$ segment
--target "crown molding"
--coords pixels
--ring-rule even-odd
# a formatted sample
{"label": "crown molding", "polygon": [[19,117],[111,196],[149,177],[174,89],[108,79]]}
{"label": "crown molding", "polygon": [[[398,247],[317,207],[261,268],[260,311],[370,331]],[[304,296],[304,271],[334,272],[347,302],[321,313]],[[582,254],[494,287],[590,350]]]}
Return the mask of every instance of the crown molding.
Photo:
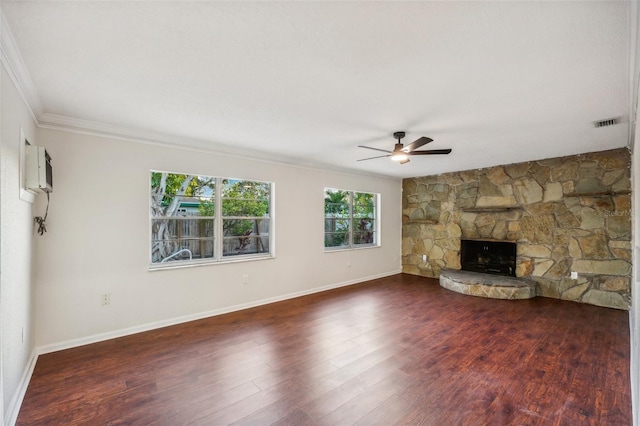
{"label": "crown molding", "polygon": [[155,145],[165,145],[175,147],[178,142],[186,148],[197,149],[202,146],[201,150],[211,150],[206,147],[204,141],[175,136],[171,136],[162,133],[135,129],[101,122],[82,119],[61,115],[48,113],[44,113],[39,116],[38,127],[42,128],[111,138]]}
{"label": "crown molding", "polygon": [[282,159],[282,157],[266,153],[244,149],[242,155],[238,154],[237,148],[228,145],[211,143],[213,142],[163,133],[137,129],[100,122],[47,113],[42,113],[37,123],[39,128],[104,137],[166,148],[190,150],[198,152],[229,156],[230,157],[247,158],[264,161],[282,163],[288,160],[295,161],[295,159]]}
{"label": "crown molding", "polygon": [[213,154],[281,163],[288,161],[297,161],[292,158],[284,159],[282,157],[260,151],[254,151],[243,148],[242,154],[238,154],[237,148],[229,145],[219,144],[208,141],[163,133],[137,129],[100,122],[47,113],[43,113],[39,118],[38,123],[39,128],[103,137],[173,149],[182,149]]}
{"label": "crown molding", "polygon": [[0,60],[14,84],[30,113],[35,123],[39,124],[39,118],[42,114],[42,104],[27,68],[6,20],[1,8],[0,9]]}
{"label": "crown molding", "polygon": [[171,149],[179,149],[233,158],[237,158],[279,165],[286,165],[303,169],[329,171],[340,174],[365,176],[377,179],[401,181],[401,178],[370,172],[357,171],[329,164],[311,162],[307,160],[243,148],[239,154],[236,146],[214,143],[210,141],[169,134],[136,129],[99,122],[48,113],[43,113],[37,123],[39,128],[103,137]]}

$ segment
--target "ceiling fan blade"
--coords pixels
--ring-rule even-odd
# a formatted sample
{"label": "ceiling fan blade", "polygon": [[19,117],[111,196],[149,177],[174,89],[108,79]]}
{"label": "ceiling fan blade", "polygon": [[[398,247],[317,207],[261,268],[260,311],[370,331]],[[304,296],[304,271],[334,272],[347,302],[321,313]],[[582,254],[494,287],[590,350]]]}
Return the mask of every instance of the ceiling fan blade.
{"label": "ceiling fan blade", "polygon": [[388,151],[388,150],[381,149],[365,146],[357,146],[361,148],[365,148],[367,149],[379,151],[387,153],[392,153],[392,151]]}
{"label": "ceiling fan blade", "polygon": [[423,136],[418,139],[410,144],[406,146],[402,149],[404,152],[411,152],[420,147],[424,145],[433,141],[433,139],[426,137]]}
{"label": "ceiling fan blade", "polygon": [[388,155],[383,155],[379,156],[366,158],[362,159],[358,159],[357,161],[364,161],[378,158],[387,157],[391,156],[391,154],[386,154]]}
{"label": "ceiling fan blade", "polygon": [[434,149],[436,150],[415,151],[410,152],[406,153],[409,155],[433,155],[444,154],[448,154],[452,152],[452,149]]}

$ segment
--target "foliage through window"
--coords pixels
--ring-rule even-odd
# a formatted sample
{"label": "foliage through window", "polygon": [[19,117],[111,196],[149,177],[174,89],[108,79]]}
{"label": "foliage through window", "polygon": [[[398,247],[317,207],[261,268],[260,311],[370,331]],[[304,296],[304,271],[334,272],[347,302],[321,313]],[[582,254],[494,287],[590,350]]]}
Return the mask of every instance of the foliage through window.
{"label": "foliage through window", "polygon": [[152,171],[150,177],[151,215],[151,264],[178,263],[217,261],[246,256],[266,256],[271,254],[270,237],[272,233],[271,208],[271,195],[272,187],[270,183],[216,177]]}
{"label": "foliage through window", "polygon": [[350,248],[377,245],[377,219],[376,215],[378,195],[376,194],[326,188],[324,201],[325,243],[325,248]]}

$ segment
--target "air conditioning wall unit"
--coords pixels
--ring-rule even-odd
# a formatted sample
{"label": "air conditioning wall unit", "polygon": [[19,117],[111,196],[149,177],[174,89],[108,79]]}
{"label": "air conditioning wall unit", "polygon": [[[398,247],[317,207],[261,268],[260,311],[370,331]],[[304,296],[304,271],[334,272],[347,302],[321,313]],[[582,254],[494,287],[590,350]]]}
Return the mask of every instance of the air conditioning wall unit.
{"label": "air conditioning wall unit", "polygon": [[44,192],[52,192],[53,187],[51,158],[43,146],[27,145],[25,148],[25,171],[26,169],[25,184],[26,188],[33,191]]}

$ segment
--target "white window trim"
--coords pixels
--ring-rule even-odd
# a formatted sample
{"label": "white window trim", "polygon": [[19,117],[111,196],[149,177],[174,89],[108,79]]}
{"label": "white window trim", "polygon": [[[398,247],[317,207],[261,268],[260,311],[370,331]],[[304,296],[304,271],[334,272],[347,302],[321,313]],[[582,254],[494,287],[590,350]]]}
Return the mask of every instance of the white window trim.
{"label": "white window trim", "polygon": [[[324,252],[327,253],[343,251],[348,251],[366,249],[377,248],[381,247],[380,230],[380,214],[381,216],[380,201],[381,195],[378,193],[366,191],[351,190],[329,187],[325,187],[323,192],[326,196],[326,190],[333,190],[347,192],[349,193],[349,219],[350,223],[349,240],[349,245],[343,246],[328,247],[324,246]],[[353,221],[353,212],[354,194],[357,193],[372,194],[375,198],[375,218],[375,228],[374,233],[376,242],[368,244],[362,244],[354,245],[353,242]],[[323,211],[323,222],[326,217]]]}

